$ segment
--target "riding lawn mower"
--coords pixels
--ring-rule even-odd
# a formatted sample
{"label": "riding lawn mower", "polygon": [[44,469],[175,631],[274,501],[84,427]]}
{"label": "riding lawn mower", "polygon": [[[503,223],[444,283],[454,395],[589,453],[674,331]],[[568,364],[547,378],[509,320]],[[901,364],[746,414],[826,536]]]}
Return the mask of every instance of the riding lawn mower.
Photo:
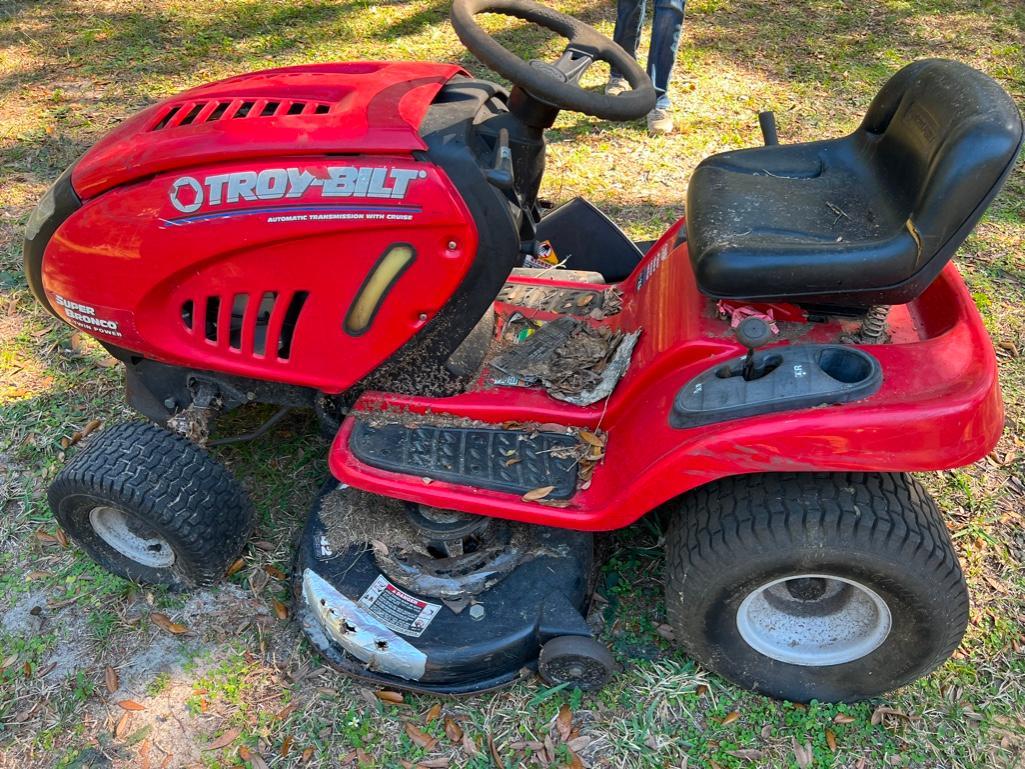
{"label": "riding lawn mower", "polygon": [[[28,222],[24,266],[33,293],[56,317],[94,337],[125,366],[127,401],[147,419],[108,426],[73,457],[48,489],[53,514],[67,533],[101,565],[131,580],[183,590],[217,581],[239,555],[255,523],[245,491],[204,448],[216,416],[253,403],[277,406],[260,435],[290,409],[311,408],[331,435],[328,481],[311,505],[292,571],[296,618],[314,648],[339,671],[390,687],[456,695],[490,690],[536,670],[548,684],[596,689],[618,666],[587,620],[595,582],[594,534],[628,526],[656,510],[666,515],[666,619],[687,655],[740,686],[789,700],[852,701],[876,695],[928,674],[957,648],[968,620],[968,591],[941,513],[912,473],[961,467],[990,453],[1004,425],[994,350],[952,257],[998,192],[1020,149],[1024,127],[1013,101],[993,80],[964,64],[938,59],[916,61],[891,76],[849,136],[779,145],[771,113],[761,115],[765,146],[713,154],[693,171],[682,218],[653,243],[638,243],[582,198],[546,212],[539,203],[547,129],[563,109],[617,122],[642,118],[655,105],[652,84],[631,57],[592,27],[529,0],[454,0],[451,23],[467,50],[513,85],[509,90],[452,64],[389,61],[310,64],[250,73],[189,90],[129,117],[82,156],[49,190]],[[481,12],[510,15],[569,39],[556,62],[519,59],[478,26]],[[612,96],[580,87],[580,75],[599,59],[625,74],[632,89]]]}

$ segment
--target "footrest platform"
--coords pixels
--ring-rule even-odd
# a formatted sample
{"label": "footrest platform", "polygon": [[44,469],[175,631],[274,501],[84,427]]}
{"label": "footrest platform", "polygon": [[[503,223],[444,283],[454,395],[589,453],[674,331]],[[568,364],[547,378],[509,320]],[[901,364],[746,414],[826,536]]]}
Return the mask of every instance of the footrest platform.
{"label": "footrest platform", "polygon": [[349,445],[353,454],[367,465],[389,471],[521,495],[542,487],[554,487],[544,498],[558,500],[569,499],[575,493],[579,460],[572,455],[580,443],[575,436],[567,434],[473,427],[409,426],[401,424],[373,425],[364,420],[357,420],[352,431]]}

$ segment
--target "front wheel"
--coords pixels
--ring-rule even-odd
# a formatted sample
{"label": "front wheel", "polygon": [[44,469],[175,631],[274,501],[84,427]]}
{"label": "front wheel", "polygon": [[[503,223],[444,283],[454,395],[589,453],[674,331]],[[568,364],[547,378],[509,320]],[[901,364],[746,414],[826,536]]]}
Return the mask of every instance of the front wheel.
{"label": "front wheel", "polygon": [[99,564],[115,574],[142,583],[184,589],[210,584],[222,577],[229,564],[238,556],[254,525],[254,513],[245,492],[225,468],[189,440],[148,422],[129,422],[115,425],[101,432],[58,474],[48,491],[48,500],[57,520],[71,538]]}
{"label": "front wheel", "polygon": [[677,637],[697,661],[743,687],[788,700],[855,701],[881,694],[925,675],[946,660],[961,641],[968,619],[968,592],[948,534],[936,506],[918,482],[904,474],[851,474],[772,474],[739,476],[712,483],[687,495],[667,534],[667,611]]}

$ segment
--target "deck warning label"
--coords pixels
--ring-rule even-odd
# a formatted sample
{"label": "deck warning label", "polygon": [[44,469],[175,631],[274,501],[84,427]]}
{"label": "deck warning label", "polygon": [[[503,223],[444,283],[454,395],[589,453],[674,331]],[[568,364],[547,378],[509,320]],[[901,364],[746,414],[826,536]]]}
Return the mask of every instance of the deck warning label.
{"label": "deck warning label", "polygon": [[441,608],[440,604],[429,603],[406,593],[391,583],[382,574],[378,576],[358,601],[358,605],[364,608],[386,626],[401,634],[416,637],[421,636]]}

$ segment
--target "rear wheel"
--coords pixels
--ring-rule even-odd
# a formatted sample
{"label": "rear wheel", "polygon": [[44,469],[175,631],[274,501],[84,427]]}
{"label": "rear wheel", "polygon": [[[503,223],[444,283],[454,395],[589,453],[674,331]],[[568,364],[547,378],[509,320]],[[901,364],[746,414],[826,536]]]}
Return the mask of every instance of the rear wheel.
{"label": "rear wheel", "polygon": [[60,472],[48,490],[49,503],[59,524],[93,559],[113,573],[143,583],[182,589],[212,583],[221,577],[232,560],[236,558],[253,527],[254,515],[246,494],[227,470],[194,443],[149,422],[120,423],[104,430]]}
{"label": "rear wheel", "polygon": [[789,700],[853,701],[877,695],[923,676],[945,661],[961,641],[968,619],[968,592],[949,537],[935,505],[918,482],[904,474],[767,474],[730,477],[688,494],[667,535],[667,608],[671,625],[688,652],[703,665],[746,688]]}

